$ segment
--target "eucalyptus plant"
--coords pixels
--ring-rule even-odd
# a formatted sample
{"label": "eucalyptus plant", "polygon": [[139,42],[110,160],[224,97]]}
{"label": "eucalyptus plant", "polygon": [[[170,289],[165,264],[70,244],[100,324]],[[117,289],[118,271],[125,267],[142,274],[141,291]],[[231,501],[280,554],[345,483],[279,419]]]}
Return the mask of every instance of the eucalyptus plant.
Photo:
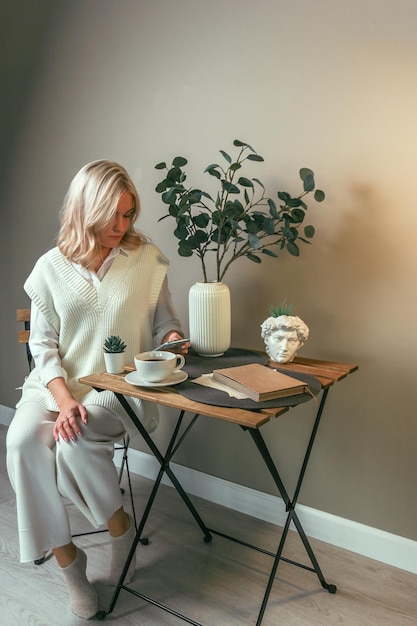
{"label": "eucalyptus plant", "polygon": [[325,197],[324,191],[315,188],[314,172],[308,168],[302,168],[299,172],[304,189],[296,197],[285,191],[277,191],[277,201],[265,195],[265,186],[259,179],[244,176],[241,170],[249,162],[264,162],[263,158],[248,144],[239,140],[233,140],[238,154],[232,158],[226,151],[219,150],[224,160],[223,165],[215,163],[208,165],[204,171],[218,182],[219,189],[215,195],[186,184],[187,175],[184,169],[188,162],[183,156],[176,156],[169,167],[164,161],[154,166],[158,170],[165,170],[164,178],[156,185],[156,192],[161,195],[163,203],[168,206],[168,211],[159,221],[171,216],[176,222],[174,233],[178,240],[178,254],[183,257],[198,256],[201,262],[204,282],[208,281],[206,256],[209,251],[215,254],[217,281],[222,281],[230,265],[243,256],[256,263],[261,263],[263,255],[278,257],[278,251],[287,250],[292,256],[300,256],[299,242],[309,243],[316,231],[311,224],[302,227],[308,207],[303,198],[314,191],[314,199],[321,203]]}

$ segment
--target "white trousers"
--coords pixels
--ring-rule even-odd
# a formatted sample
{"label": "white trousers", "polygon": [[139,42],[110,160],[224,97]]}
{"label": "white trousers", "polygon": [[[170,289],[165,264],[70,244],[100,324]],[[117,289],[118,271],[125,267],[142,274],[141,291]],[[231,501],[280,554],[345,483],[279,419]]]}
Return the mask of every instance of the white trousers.
{"label": "white trousers", "polygon": [[21,563],[31,561],[39,558],[50,549],[68,544],[72,540],[68,516],[63,497],[74,503],[95,528],[104,523],[123,505],[117,471],[113,462],[114,444],[124,436],[125,432],[120,418],[108,410],[98,406],[87,406],[88,424],[79,423],[83,435],[74,442],[65,443],[62,439],[56,444],[53,434],[53,427],[58,413],[48,411],[36,403],[23,403],[17,410],[7,433],[7,469],[11,483],[16,495]]}

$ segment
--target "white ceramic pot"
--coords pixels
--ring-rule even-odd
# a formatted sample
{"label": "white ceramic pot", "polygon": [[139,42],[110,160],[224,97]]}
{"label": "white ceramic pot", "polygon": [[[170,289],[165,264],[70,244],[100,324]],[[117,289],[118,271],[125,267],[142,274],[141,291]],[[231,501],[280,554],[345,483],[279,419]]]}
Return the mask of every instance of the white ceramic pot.
{"label": "white ceramic pot", "polygon": [[104,352],[104,356],[106,369],[107,373],[116,374],[124,372],[125,358],[125,353],[108,353]]}
{"label": "white ceramic pot", "polygon": [[221,356],[231,345],[231,311],[230,292],[228,286],[221,282],[214,281],[212,282],[199,282],[193,285],[189,292],[189,320],[190,342],[193,349],[201,356],[210,357]]}

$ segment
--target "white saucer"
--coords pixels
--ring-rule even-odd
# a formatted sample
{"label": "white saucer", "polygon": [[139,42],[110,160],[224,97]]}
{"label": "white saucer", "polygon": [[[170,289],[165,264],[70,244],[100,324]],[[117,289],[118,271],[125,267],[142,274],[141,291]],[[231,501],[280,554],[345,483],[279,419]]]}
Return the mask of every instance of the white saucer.
{"label": "white saucer", "polygon": [[184,382],[188,378],[188,374],[184,371],[178,370],[169,377],[163,381],[157,382],[151,382],[141,379],[136,371],[131,372],[125,376],[125,381],[129,383],[137,386],[146,387],[163,387],[170,386]]}

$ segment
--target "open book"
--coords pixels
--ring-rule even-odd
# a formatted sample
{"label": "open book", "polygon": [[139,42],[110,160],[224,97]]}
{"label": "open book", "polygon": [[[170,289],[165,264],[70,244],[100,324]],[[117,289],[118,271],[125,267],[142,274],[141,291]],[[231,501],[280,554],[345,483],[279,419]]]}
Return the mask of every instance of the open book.
{"label": "open book", "polygon": [[218,381],[232,388],[245,394],[255,401],[261,401],[308,392],[310,391],[307,384],[299,380],[263,365],[254,363],[245,365],[213,370],[213,378]]}

